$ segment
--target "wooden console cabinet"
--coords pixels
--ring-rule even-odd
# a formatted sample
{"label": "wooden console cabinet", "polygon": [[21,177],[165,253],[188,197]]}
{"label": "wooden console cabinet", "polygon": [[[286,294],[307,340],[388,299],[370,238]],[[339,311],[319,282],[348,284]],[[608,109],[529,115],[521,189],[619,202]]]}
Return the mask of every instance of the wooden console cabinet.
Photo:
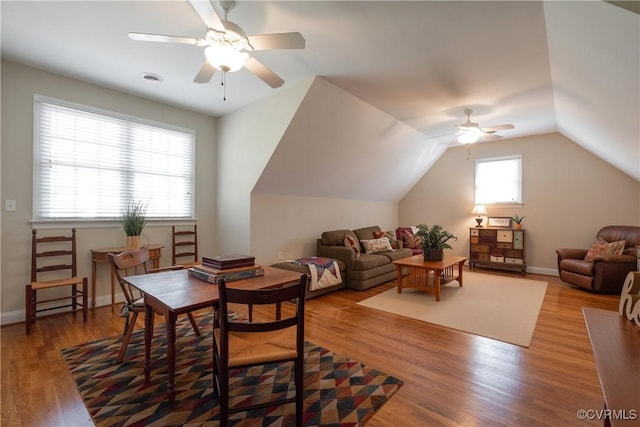
{"label": "wooden console cabinet", "polygon": [[492,227],[476,227],[470,229],[470,246],[469,263],[471,270],[476,266],[491,268],[519,270],[523,276],[526,272],[525,247],[525,230],[521,229]]}

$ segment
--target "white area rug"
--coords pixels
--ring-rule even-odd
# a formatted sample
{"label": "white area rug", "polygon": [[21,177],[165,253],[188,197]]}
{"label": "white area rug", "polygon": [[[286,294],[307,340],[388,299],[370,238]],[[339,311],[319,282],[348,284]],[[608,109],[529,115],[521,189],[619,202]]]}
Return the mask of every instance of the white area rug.
{"label": "white area rug", "polygon": [[460,287],[457,281],[453,281],[441,288],[441,299],[438,303],[433,295],[416,289],[403,289],[402,294],[398,294],[396,287],[358,303],[364,306],[498,340],[526,347],[530,345],[548,282],[464,271],[463,276],[464,286]]}

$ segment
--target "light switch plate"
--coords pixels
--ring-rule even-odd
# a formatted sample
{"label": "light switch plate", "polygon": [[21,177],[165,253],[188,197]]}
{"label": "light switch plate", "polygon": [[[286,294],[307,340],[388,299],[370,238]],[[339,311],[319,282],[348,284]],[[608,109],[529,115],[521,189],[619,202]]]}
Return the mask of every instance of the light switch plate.
{"label": "light switch plate", "polygon": [[14,200],[5,200],[5,211],[16,211],[16,201]]}

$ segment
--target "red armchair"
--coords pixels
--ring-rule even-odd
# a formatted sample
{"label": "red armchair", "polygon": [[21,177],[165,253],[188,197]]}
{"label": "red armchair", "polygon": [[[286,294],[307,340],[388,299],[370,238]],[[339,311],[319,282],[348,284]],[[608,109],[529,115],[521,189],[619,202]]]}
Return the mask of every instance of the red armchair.
{"label": "red armchair", "polygon": [[637,269],[636,245],[640,245],[640,227],[628,226],[606,226],[599,231],[596,237],[602,238],[607,242],[625,241],[624,249],[622,255],[600,255],[589,261],[584,259],[589,249],[568,249],[564,248],[556,250],[559,274],[561,280],[567,283],[599,293],[613,294],[620,293],[625,279],[628,273]]}
{"label": "red armchair", "polygon": [[403,248],[410,248],[413,255],[422,254],[423,250],[420,245],[416,245],[414,236],[413,231],[411,227],[398,227],[396,230],[396,238],[403,243]]}

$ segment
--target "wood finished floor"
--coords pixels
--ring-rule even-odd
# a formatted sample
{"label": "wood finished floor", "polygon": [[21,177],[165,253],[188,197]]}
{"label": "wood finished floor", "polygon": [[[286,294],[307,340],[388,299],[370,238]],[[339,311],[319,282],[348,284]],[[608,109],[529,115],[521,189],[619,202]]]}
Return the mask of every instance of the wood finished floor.
{"label": "wood finished floor", "polygon": [[[367,425],[371,427],[398,426],[600,426],[601,421],[579,421],[575,413],[580,409],[602,409],[602,397],[593,357],[581,310],[583,306],[617,310],[619,297],[597,295],[563,285],[556,277],[528,274],[527,278],[549,281],[549,284],[530,348],[524,348],[356,305],[360,301],[395,286],[392,282],[361,292],[345,290],[306,301],[306,336],[308,340],[402,379],[404,384]],[[1,426],[80,426],[93,425],[60,352],[62,348],[121,334],[123,322],[118,310],[101,307],[91,312],[86,325],[67,314],[40,319],[31,335],[25,336],[24,323],[1,327],[1,401]]]}

